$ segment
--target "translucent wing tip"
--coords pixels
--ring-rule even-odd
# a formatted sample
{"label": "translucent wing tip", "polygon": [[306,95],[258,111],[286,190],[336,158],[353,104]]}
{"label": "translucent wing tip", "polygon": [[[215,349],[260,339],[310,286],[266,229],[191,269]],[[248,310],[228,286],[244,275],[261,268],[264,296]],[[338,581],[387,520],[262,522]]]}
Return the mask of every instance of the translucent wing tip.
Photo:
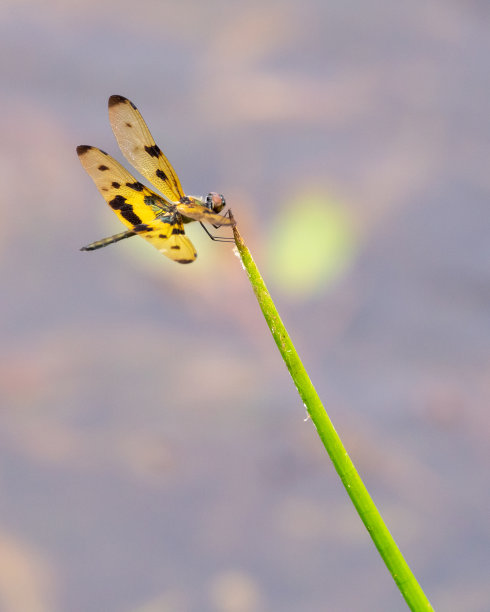
{"label": "translucent wing tip", "polygon": [[122,104],[130,104],[136,110],[136,106],[129,100],[125,97],[120,95],[112,95],[109,99],[108,104],[109,108]]}

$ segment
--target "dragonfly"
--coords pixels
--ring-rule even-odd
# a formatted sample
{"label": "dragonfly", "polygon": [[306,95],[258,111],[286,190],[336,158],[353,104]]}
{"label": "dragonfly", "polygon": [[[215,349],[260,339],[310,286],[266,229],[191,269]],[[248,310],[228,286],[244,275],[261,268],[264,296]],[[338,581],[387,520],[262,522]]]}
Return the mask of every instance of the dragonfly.
{"label": "dragonfly", "polygon": [[205,197],[189,196],[185,195],[178,176],[168,160],[154,140],[140,112],[131,101],[121,95],[112,95],[108,101],[110,123],[119,146],[124,156],[140,174],[146,178],[160,193],[155,192],[137,180],[118,162],[107,153],[95,147],[84,145],[77,146],[77,153],[81,163],[110,207],[128,229],[112,236],[93,242],[80,250],[92,251],[136,235],[145,239],[164,255],[181,264],[193,262],[197,256],[194,246],[185,234],[184,225],[197,220],[213,240],[231,242],[232,238],[213,236],[202,223],[208,223],[215,227],[235,225],[230,209],[227,216],[219,214],[226,206],[225,198],[220,194],[212,192]]}

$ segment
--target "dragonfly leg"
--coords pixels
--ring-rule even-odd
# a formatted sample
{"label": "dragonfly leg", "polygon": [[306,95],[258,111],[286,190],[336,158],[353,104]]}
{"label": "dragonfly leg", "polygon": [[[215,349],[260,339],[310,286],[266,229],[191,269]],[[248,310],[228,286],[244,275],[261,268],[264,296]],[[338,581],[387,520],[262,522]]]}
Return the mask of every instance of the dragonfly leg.
{"label": "dragonfly leg", "polygon": [[[211,238],[211,240],[219,242],[234,242],[234,239],[230,237],[226,237],[216,236],[210,233],[208,229],[206,227],[201,221],[200,224],[205,231],[207,235]],[[214,225],[213,223],[213,227],[216,229],[220,227],[221,226]]]}

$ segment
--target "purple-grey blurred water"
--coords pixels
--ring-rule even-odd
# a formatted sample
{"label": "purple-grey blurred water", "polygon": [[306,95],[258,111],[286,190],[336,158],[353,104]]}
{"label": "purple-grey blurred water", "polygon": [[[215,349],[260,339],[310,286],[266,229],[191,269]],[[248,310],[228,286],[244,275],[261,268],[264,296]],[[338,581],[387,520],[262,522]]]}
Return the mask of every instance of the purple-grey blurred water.
{"label": "purple-grey blurred water", "polygon": [[[138,104],[158,143],[176,167],[187,193],[225,192],[299,352],[343,440],[410,565],[437,610],[483,612],[490,608],[489,566],[490,232],[490,78],[490,5],[480,1],[352,2],[154,2],[61,3],[5,0],[0,4],[0,177],[2,186],[0,240],[2,342],[0,349],[0,604],[1,612],[182,612],[401,610],[407,609],[336,477],[272,342],[239,263],[228,245],[210,243],[198,226],[188,230],[200,253],[193,266],[177,266],[135,239],[95,253],[79,253],[78,247],[122,228],[76,160],[76,144],[98,145],[122,161],[108,123],[106,105],[109,94],[123,94]],[[329,283],[320,279],[307,295],[283,284],[272,261],[275,222],[292,197],[302,216],[301,194],[313,190],[318,197],[333,198],[355,219],[356,257],[341,277]]]}

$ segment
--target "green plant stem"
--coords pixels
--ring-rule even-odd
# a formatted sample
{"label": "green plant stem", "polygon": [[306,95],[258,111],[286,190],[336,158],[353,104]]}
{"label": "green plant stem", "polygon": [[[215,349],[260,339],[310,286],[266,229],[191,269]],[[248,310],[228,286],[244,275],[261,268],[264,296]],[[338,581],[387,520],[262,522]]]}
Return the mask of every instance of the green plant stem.
{"label": "green plant stem", "polygon": [[331,422],[283,324],[253,259],[235,225],[233,229],[236,246],[262,311],[275,341],[310,417],[313,422],[339,476],[360,517],[405,600],[411,610],[419,612],[433,609],[390,533]]}

